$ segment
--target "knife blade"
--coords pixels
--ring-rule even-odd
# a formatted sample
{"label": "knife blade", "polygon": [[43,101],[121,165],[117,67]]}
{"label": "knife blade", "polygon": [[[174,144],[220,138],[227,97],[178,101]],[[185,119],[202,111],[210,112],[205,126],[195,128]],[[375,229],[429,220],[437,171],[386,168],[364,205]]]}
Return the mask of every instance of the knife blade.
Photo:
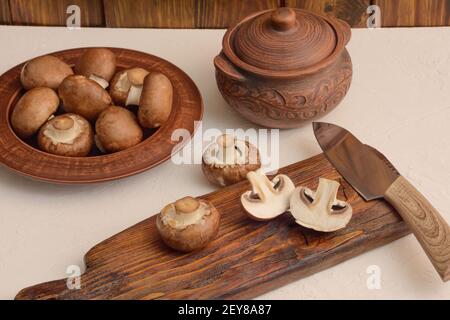
{"label": "knife blade", "polygon": [[350,185],[367,201],[383,198],[393,206],[410,227],[438,273],[444,281],[448,281],[450,277],[450,227],[439,213],[420,192],[413,187],[395,168],[383,154],[374,148],[363,143],[347,130],[336,125],[322,122],[314,122],[313,127],[316,138],[324,153],[327,158]]}

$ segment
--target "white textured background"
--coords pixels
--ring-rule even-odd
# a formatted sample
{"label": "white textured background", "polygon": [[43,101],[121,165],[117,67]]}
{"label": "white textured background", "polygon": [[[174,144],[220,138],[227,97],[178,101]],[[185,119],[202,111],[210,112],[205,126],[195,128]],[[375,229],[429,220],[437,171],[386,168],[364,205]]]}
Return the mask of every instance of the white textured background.
{"label": "white textured background", "polygon": [[[376,147],[388,156],[396,166],[434,205],[450,222],[450,28],[354,30],[349,49],[354,65],[354,80],[349,93],[341,105],[322,120],[339,124],[349,129],[363,141]],[[65,277],[66,266],[74,264],[82,265],[82,256],[95,244],[157,212],[165,204],[186,195],[200,195],[214,190],[203,177],[199,166],[176,166],[168,162],[150,171],[116,182],[86,186],[62,186],[46,184],[29,180],[0,167],[0,298],[10,299],[22,288],[33,284]],[[204,128],[250,128],[251,124],[241,119],[225,104],[218,91],[214,78],[213,58],[220,50],[223,30],[201,30],[87,29],[70,31],[63,28],[0,27],[0,41],[3,45],[0,62],[0,74],[26,59],[53,51],[82,46],[115,46],[145,51],[162,57],[176,64],[191,76],[198,86],[203,96],[205,105]],[[261,298],[284,299],[332,298],[380,299],[399,298],[450,299],[450,282],[443,285],[412,235],[391,244],[362,255],[339,265],[266,294]],[[281,167],[320,153],[310,125],[282,132],[280,145]],[[378,265],[381,269],[382,281],[380,290],[368,290],[366,268],[371,265]]]}

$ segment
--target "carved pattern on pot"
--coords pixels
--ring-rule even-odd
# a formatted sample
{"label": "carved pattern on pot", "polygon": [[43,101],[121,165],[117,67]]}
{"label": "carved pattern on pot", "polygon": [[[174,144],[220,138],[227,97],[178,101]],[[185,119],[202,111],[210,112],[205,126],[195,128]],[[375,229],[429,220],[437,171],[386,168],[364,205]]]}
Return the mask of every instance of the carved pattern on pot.
{"label": "carved pattern on pot", "polygon": [[252,117],[252,121],[263,124],[265,118],[269,118],[276,121],[291,120],[309,120],[324,114],[330,111],[343,99],[349,89],[352,77],[352,66],[350,58],[348,54],[344,56],[341,64],[336,64],[336,69],[331,72],[332,76],[325,74],[308,88],[301,89],[294,86],[295,92],[289,91],[289,87],[282,90],[277,88],[273,85],[269,87],[260,84],[254,85],[249,81],[237,81],[231,79],[218,70],[216,76],[219,89],[227,102],[240,113],[253,113]]}

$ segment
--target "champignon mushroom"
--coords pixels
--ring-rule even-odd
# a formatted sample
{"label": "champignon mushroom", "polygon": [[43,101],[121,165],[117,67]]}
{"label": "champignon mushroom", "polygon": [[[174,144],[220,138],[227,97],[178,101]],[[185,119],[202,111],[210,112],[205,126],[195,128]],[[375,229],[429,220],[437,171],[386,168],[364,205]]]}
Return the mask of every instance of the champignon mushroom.
{"label": "champignon mushroom", "polygon": [[154,72],[145,77],[139,101],[138,118],[140,125],[145,128],[157,128],[167,121],[170,115],[172,109],[173,89],[171,82],[164,74],[158,72]]}
{"label": "champignon mushroom", "polygon": [[248,172],[258,170],[261,166],[259,153],[256,147],[247,141],[237,139],[233,136],[225,134],[218,137],[215,143],[208,146],[203,155],[202,162],[202,170],[207,179],[212,183],[223,187],[234,184],[245,179]]}
{"label": "champignon mushroom", "polygon": [[23,139],[29,138],[38,131],[41,126],[56,112],[59,104],[59,99],[56,93],[52,89],[43,87],[37,87],[26,92],[18,101],[11,115],[11,124],[16,134]]}
{"label": "champignon mushroom", "polygon": [[115,104],[120,106],[139,105],[139,101],[145,77],[150,73],[142,68],[133,68],[118,72],[112,79],[110,87],[109,92]]}
{"label": "champignon mushroom", "polygon": [[296,188],[292,195],[290,202],[290,211],[297,223],[303,226],[317,231],[330,232],[344,228],[348,223],[352,216],[352,208],[350,204],[343,201],[336,200],[337,193],[339,188],[339,182],[321,178],[319,184],[317,191],[313,191],[305,187]]}
{"label": "champignon mushroom", "polygon": [[96,136],[95,140],[98,148],[104,152],[115,152],[127,149],[140,143],[143,138],[143,132],[137,122],[134,114],[125,108],[114,106],[110,106],[101,113],[95,125],[96,131]]}
{"label": "champignon mushroom", "polygon": [[63,107],[66,112],[78,114],[90,121],[94,121],[102,111],[111,105],[112,101],[107,91],[96,82],[81,75],[72,75],[63,80],[59,88],[59,95],[63,103]]}
{"label": "champignon mushroom", "polygon": [[38,137],[38,145],[41,150],[57,155],[73,157],[82,157],[88,155],[93,145],[93,131],[89,122],[80,116],[75,114],[68,113],[54,117],[50,120],[40,129]]}
{"label": "champignon mushroom", "polygon": [[114,53],[110,50],[105,48],[89,48],[83,53],[77,62],[74,69],[76,74],[82,75],[90,79],[95,81],[99,84],[105,89],[109,86],[109,82],[113,76],[115,72],[116,68],[116,57]]}
{"label": "champignon mushroom", "polygon": [[73,71],[70,66],[60,59],[54,56],[46,55],[31,60],[24,65],[21,71],[20,79],[23,87],[27,90],[37,87],[46,87],[57,90],[63,80],[68,76],[73,74]]}
{"label": "champignon mushroom", "polygon": [[202,248],[214,239],[218,231],[220,222],[220,216],[219,212],[210,202],[203,200],[199,200],[192,197],[186,197],[164,207],[159,215],[157,216],[156,223],[157,228],[164,242],[170,247],[179,251],[188,252]]}
{"label": "champignon mushroom", "polygon": [[252,186],[252,190],[241,195],[241,203],[246,213],[255,220],[264,221],[272,219],[286,212],[289,208],[291,195],[295,188],[294,184],[288,176],[282,174],[278,175],[271,181],[259,170],[257,171],[251,171],[247,174],[247,178],[250,182]]}

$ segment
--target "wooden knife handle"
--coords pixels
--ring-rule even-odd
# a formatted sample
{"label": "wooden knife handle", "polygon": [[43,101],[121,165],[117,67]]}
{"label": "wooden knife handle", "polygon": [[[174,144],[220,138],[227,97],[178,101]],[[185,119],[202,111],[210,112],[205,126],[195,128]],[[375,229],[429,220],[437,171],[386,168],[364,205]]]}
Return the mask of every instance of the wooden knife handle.
{"label": "wooden knife handle", "polygon": [[439,213],[418,190],[413,187],[404,177],[400,176],[395,181],[389,188],[385,194],[385,198],[398,212],[411,229],[444,282],[450,280],[450,229],[448,224]]}

